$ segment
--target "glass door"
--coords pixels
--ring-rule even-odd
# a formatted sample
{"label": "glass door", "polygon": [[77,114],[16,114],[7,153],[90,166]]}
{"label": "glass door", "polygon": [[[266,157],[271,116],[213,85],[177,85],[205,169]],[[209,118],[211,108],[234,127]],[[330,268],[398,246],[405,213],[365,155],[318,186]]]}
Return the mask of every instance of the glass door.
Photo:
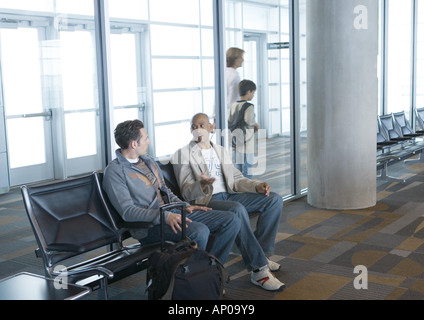
{"label": "glass door", "polygon": [[5,113],[8,144],[10,185],[14,185],[50,179],[54,178],[51,127],[52,111],[47,107],[46,98],[43,94],[43,86],[41,73],[39,39],[44,30],[35,28],[19,28],[14,29],[10,28],[0,28],[0,45],[1,75],[3,95],[3,101]]}
{"label": "glass door", "polygon": [[137,27],[139,32],[134,32],[136,27],[131,28],[132,32],[128,32],[129,28],[114,26],[111,32],[110,40],[111,54],[112,95],[114,113],[113,114],[114,122],[113,129],[120,123],[127,120],[139,119],[144,121],[144,114],[146,97],[146,89],[143,85],[142,72],[143,71],[142,61],[144,57],[141,51],[142,46],[141,43],[144,38],[144,30],[142,26]]}
{"label": "glass door", "polygon": [[72,23],[73,28],[69,28],[69,24],[60,31],[60,62],[61,72],[62,102],[58,101],[63,108],[63,119],[58,119],[63,123],[64,131],[64,138],[66,159],[65,164],[66,175],[71,176],[94,171],[102,168],[100,135],[97,93],[97,85],[94,38],[94,30],[85,30],[81,25],[81,31],[73,27],[78,23]]}
{"label": "glass door", "polygon": [[264,92],[267,86],[263,79],[262,75],[264,71],[262,67],[263,52],[261,50],[261,35],[253,33],[244,33],[244,47],[245,53],[244,57],[243,74],[244,78],[252,81],[256,84],[257,88],[256,94],[251,102],[254,104],[255,108],[256,119],[259,124],[261,128],[267,128],[263,120],[263,116],[262,112],[258,112],[258,110],[262,110]]}
{"label": "glass door", "polygon": [[[63,7],[64,2],[57,2],[57,6],[48,7],[42,16],[37,12],[14,10],[13,14],[3,13],[0,7],[0,56],[1,102],[4,109],[5,117],[8,163],[7,167],[11,186],[54,179],[62,179],[102,169],[102,153],[101,153],[95,36],[93,15],[89,11],[91,2],[86,2],[86,11],[82,12]],[[54,10],[66,10],[76,13],[59,13]]]}

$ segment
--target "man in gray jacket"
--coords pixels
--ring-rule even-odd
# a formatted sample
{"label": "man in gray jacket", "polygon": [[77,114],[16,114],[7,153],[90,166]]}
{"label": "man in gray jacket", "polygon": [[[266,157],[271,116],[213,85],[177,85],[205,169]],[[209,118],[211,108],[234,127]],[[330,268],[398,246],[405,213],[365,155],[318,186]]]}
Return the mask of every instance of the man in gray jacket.
{"label": "man in gray jacket", "polygon": [[[116,157],[106,168],[104,172],[103,187],[113,205],[122,217],[124,221],[131,222],[141,221],[146,222],[153,222],[155,226],[146,230],[133,231],[132,236],[139,240],[142,244],[159,241],[160,237],[160,206],[166,203],[177,202],[183,202],[165,185],[163,175],[159,166],[152,157],[147,154],[147,150],[150,143],[144,124],[139,120],[121,122],[115,129],[115,139],[120,149],[116,150]],[[207,244],[211,254],[215,255],[222,263],[226,262],[236,236],[240,228],[240,219],[230,212],[218,211],[202,206],[187,206],[187,237],[197,242],[199,248],[206,249]],[[165,239],[176,242],[181,239],[181,214],[177,210],[165,213]],[[210,233],[214,235],[212,243],[208,244]]]}
{"label": "man in gray jacket", "polygon": [[[206,205],[214,209],[234,212],[241,219],[241,227],[236,242],[241,252],[247,270],[251,272],[251,282],[269,291],[281,291],[285,286],[270,271],[279,271],[280,265],[266,258],[273,254],[276,234],[278,230],[283,207],[283,200],[279,195],[270,191],[270,186],[265,182],[260,183],[246,178],[234,167],[231,157],[223,147],[210,142],[210,134],[214,128],[206,114],[200,113],[192,117],[191,128],[193,139],[190,144],[176,152],[172,160],[175,174],[184,200],[189,201],[197,205]],[[248,212],[260,212],[255,232],[251,230]]]}

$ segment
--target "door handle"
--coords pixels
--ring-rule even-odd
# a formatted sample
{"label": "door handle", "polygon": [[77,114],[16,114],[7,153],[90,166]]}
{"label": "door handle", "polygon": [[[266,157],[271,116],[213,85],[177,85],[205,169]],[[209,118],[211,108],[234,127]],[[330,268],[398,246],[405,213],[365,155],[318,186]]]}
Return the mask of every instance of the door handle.
{"label": "door handle", "polygon": [[33,113],[16,115],[6,116],[6,119],[10,119],[25,118],[43,117],[47,117],[46,118],[47,121],[51,120],[52,115],[52,111],[51,109],[47,110],[47,111],[39,113]]}

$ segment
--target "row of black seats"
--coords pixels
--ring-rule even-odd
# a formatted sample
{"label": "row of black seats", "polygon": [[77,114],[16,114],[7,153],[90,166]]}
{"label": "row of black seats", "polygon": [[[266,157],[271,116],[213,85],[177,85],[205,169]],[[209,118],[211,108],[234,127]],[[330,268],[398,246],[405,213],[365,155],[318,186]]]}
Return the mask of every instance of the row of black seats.
{"label": "row of black seats", "polygon": [[394,145],[404,141],[414,142],[414,138],[424,135],[424,108],[415,110],[417,120],[420,125],[422,129],[419,131],[414,131],[409,122],[406,118],[404,110],[401,112],[384,115],[379,116],[377,120],[377,147],[380,149],[385,148],[383,147]]}
{"label": "row of black seats", "polygon": [[[129,229],[148,228],[154,225],[149,222],[140,222],[132,223],[124,222],[121,217],[112,206],[102,188],[102,173],[95,172],[89,175],[39,186],[21,186],[24,203],[38,246],[36,256],[42,258],[46,277],[53,279],[66,278],[67,283],[73,283],[89,287],[93,290],[98,290],[100,299],[108,299],[107,288],[109,284],[147,268],[149,256],[157,250],[163,250],[168,245],[163,238],[160,242],[143,246],[139,244],[125,245],[123,241],[130,237]],[[161,208],[161,220],[163,224],[164,211],[181,206],[184,213],[185,204],[179,203],[166,205]]]}
{"label": "row of black seats", "polygon": [[387,180],[394,180],[399,181],[399,179],[388,176],[387,169],[389,165],[409,158],[417,154],[421,154],[424,149],[424,143],[423,139],[416,139],[424,136],[424,108],[417,108],[415,111],[417,122],[420,126],[420,130],[414,130],[406,118],[404,111],[380,116],[377,119],[377,170],[382,170],[380,177],[381,177]]}

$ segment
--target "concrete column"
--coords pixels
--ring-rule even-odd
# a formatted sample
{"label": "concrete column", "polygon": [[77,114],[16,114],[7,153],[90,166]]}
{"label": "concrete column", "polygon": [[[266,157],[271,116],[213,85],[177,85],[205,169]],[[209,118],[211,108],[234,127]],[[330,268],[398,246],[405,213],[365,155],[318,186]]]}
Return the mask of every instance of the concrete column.
{"label": "concrete column", "polygon": [[378,0],[307,0],[307,29],[308,113],[308,203],[315,207],[327,209],[357,209],[370,207],[376,205],[376,127],[378,96],[377,65],[378,41]]}

